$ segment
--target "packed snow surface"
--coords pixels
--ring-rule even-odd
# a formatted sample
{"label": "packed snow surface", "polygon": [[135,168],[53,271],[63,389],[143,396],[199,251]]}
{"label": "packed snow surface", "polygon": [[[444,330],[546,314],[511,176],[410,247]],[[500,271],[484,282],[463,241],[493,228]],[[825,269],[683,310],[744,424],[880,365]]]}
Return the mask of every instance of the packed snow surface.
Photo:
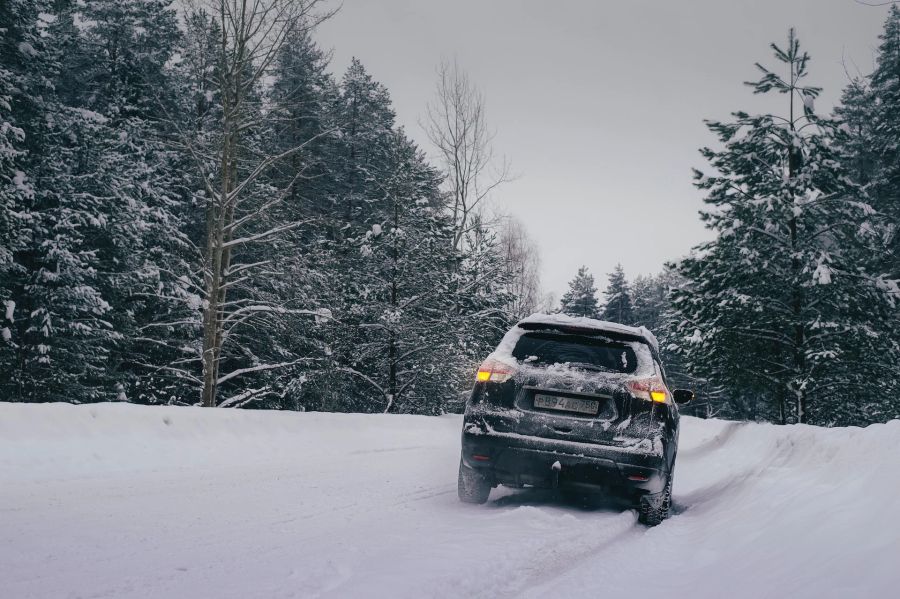
{"label": "packed snow surface", "polygon": [[495,489],[486,506],[462,505],[456,497],[460,418],[260,412],[106,404],[89,406],[0,404],[0,597],[49,597],[605,597],[776,598],[900,597],[900,421],[861,429],[817,429],[683,419],[675,489],[675,516],[654,529],[638,525],[635,513],[610,506],[569,504],[550,491]]}

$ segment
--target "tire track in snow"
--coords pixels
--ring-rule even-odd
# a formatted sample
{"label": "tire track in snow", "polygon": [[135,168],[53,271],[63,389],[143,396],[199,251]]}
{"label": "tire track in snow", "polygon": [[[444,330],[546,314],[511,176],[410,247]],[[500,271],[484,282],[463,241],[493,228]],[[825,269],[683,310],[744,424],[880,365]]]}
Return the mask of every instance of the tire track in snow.
{"label": "tire track in snow", "polygon": [[[728,492],[736,492],[769,470],[784,468],[788,465],[795,452],[796,447],[792,439],[785,437],[778,437],[760,452],[748,465],[735,465],[735,469],[726,476],[681,494],[677,493],[673,494],[673,504],[675,514],[681,514],[694,506],[715,501]],[[692,471],[703,471],[702,461],[716,459],[716,453],[726,448],[734,439],[734,434],[747,423],[734,422],[712,439],[698,446],[699,452],[681,453],[680,457],[688,462],[687,466],[689,481]],[[678,488],[676,479],[675,491]]]}
{"label": "tire track in snow", "polygon": [[[541,562],[541,566],[516,585],[515,589],[501,596],[512,597],[527,596],[531,597],[552,596],[552,586],[554,581],[577,569],[589,560],[604,560],[611,550],[624,551],[647,541],[647,534],[654,530],[646,528],[632,520],[632,525],[615,533],[599,542],[586,544],[581,540],[587,533],[583,532],[551,548],[553,556],[546,565]],[[714,501],[725,493],[739,489],[770,468],[781,468],[789,462],[795,448],[790,439],[779,438],[768,447],[768,451],[758,456],[750,466],[713,483],[673,497],[673,512],[669,520],[655,528],[668,527],[694,505]],[[681,473],[688,469],[688,477],[692,468],[701,468],[704,460],[713,459],[734,440],[734,436],[746,423],[732,422],[711,438],[696,446],[683,450],[679,454],[679,459],[690,464],[687,468],[681,468]],[[573,541],[577,548],[567,551],[564,546]],[[556,547],[564,547],[560,552]]]}
{"label": "tire track in snow", "polygon": [[[612,519],[615,526],[610,529],[608,535],[585,542],[586,532],[582,530],[562,540],[556,542],[541,551],[540,555],[518,570],[514,579],[515,585],[502,593],[492,596],[503,597],[520,597],[523,593],[539,584],[548,584],[553,580],[562,576],[632,535],[640,534],[641,525],[637,524],[633,510],[630,514],[624,512]],[[595,532],[592,526],[589,531]]]}
{"label": "tire track in snow", "polygon": [[[383,504],[370,499],[366,501],[356,501],[323,510],[308,513],[290,520],[292,521],[317,519],[322,516],[332,515],[353,510],[353,508],[361,508],[352,512],[353,517],[375,511],[383,511]],[[401,506],[456,492],[456,485],[435,485],[397,495],[398,500],[392,503],[393,506]]]}
{"label": "tire track in snow", "polygon": [[[692,507],[721,500],[730,493],[739,493],[767,471],[786,468],[797,448],[792,438],[780,436],[766,442],[761,452],[751,454],[755,457],[749,464],[735,464],[736,470],[720,469],[728,474],[708,484],[695,488],[684,494],[677,494],[677,481],[675,487],[676,493],[673,497],[673,513],[669,520],[652,529],[644,529],[639,525],[615,535],[592,551],[587,551],[577,557],[571,564],[544,580],[531,578],[530,585],[520,585],[515,596],[539,597],[551,595],[554,581],[576,570],[589,559],[596,559],[612,571],[616,570],[614,553],[610,564],[606,559],[614,545],[617,554],[633,555],[641,552],[639,547],[646,542],[648,555],[653,548],[653,541],[658,545],[658,535],[680,520],[681,514]],[[719,460],[720,455],[733,455],[726,450],[736,441],[735,435],[746,423],[734,422],[707,441],[679,453],[680,472],[690,480],[693,473],[705,471],[704,462]]]}
{"label": "tire track in snow", "polygon": [[[471,547],[473,554],[485,554],[483,558],[465,567],[465,577],[447,573],[436,581],[432,597],[517,597],[536,585],[563,575],[605,549],[617,546],[624,538],[640,533],[643,527],[636,524],[636,512],[612,508],[606,502],[590,507],[578,506],[562,499],[557,492],[538,489],[527,489],[500,496],[484,506],[466,506],[465,511],[478,521],[477,529],[488,532],[489,541]],[[497,546],[492,540],[498,536],[518,539],[514,544]],[[414,596],[400,593],[396,596]]]}
{"label": "tire track in snow", "polygon": [[402,452],[429,448],[420,444],[416,446],[394,447],[357,450],[348,452],[348,455],[363,455],[381,453]]}
{"label": "tire track in snow", "polygon": [[[506,571],[512,576],[505,576],[501,585],[486,583],[485,588],[473,591],[472,596],[497,597],[518,597],[536,588],[547,588],[555,580],[578,568],[591,559],[601,559],[608,552],[625,544],[641,543],[649,529],[637,523],[636,511],[627,509],[618,514],[596,512],[597,516],[615,516],[602,521],[612,525],[608,529],[600,528],[604,534],[597,535],[598,526],[582,527],[575,533],[550,543],[536,551],[536,557],[526,559],[523,565]],[[726,491],[743,485],[766,468],[788,461],[793,448],[777,443],[750,468],[707,487],[673,498],[673,519],[691,507],[695,502],[710,501]],[[679,455],[680,460],[694,463],[716,454],[731,443],[734,436],[746,423],[732,421],[714,436],[698,445],[682,450]],[[560,505],[559,501],[548,501],[547,494],[531,492],[500,497],[491,503],[496,506],[514,505],[535,507]]]}
{"label": "tire track in snow", "polygon": [[679,450],[679,456],[683,458],[687,457],[691,458],[711,452],[721,448],[726,445],[734,434],[747,423],[734,421],[729,423],[718,433],[709,439],[695,446]]}

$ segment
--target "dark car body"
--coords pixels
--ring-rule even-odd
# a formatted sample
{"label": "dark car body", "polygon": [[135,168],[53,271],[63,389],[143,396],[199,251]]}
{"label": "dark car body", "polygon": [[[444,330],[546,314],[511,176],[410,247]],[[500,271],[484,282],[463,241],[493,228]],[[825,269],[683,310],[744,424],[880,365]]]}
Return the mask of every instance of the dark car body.
{"label": "dark car body", "polygon": [[518,323],[504,338],[497,350],[483,363],[465,410],[460,469],[460,498],[480,504],[487,494],[466,495],[465,482],[488,489],[496,485],[548,487],[612,494],[641,505],[642,499],[664,500],[666,517],[678,443],[679,418],[676,400],[690,401],[691,392],[670,392],[653,335],[645,329],[588,319],[551,315],[535,315]]}

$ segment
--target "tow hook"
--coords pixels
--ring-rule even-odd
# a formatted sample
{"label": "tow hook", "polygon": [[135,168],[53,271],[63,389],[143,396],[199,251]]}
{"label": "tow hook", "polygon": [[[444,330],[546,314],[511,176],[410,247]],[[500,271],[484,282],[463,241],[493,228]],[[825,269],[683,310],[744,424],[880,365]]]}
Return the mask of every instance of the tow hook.
{"label": "tow hook", "polygon": [[552,488],[557,489],[559,486],[559,474],[562,467],[561,462],[557,461],[552,464],[551,468],[552,474]]}

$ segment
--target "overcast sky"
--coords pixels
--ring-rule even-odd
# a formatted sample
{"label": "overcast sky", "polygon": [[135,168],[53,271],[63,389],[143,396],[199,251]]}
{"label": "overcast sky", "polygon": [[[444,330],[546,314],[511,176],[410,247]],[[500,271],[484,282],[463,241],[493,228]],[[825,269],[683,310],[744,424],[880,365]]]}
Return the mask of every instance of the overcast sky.
{"label": "overcast sky", "polygon": [[560,295],[581,264],[589,266],[602,290],[608,272],[620,261],[629,276],[658,272],[666,261],[684,255],[693,245],[710,237],[697,218],[702,196],[691,186],[691,168],[704,166],[697,149],[715,141],[703,125],[703,118],[726,119],[734,109],[783,111],[784,105],[754,97],[742,82],[756,77],[754,62],[775,63],[767,44],[773,41],[783,44],[790,26],[796,26],[801,43],[812,55],[810,83],[826,88],[816,107],[819,112],[831,110],[848,78],[844,71],[869,73],[887,8],[863,6],[852,0],[658,0],[654,1],[414,0],[344,0],[342,10],[318,31],[320,45],[333,50],[332,70],[341,74],[353,56],[359,57],[372,75],[389,88],[400,124],[427,150],[427,141],[418,123],[434,90],[436,65],[444,58],[456,59],[486,96],[488,122],[496,131],[495,150],[508,158],[519,177],[496,192],[495,203],[521,220],[541,249],[544,289]]}

